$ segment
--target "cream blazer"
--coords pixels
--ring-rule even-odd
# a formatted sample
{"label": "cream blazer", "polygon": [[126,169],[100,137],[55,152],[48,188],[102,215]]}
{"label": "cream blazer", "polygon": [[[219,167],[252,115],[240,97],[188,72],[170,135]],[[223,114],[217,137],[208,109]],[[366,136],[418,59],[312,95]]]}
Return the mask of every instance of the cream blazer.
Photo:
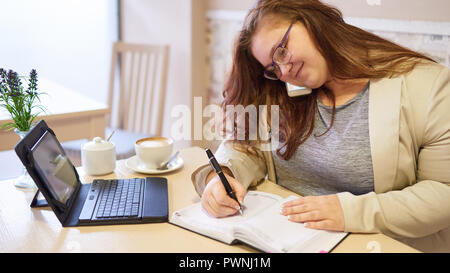
{"label": "cream blazer", "polygon": [[[409,73],[393,78],[388,78],[370,81],[369,103],[369,131],[374,177],[374,192],[357,196],[347,192],[337,193],[344,213],[346,232],[367,233],[382,233],[399,240],[425,252],[450,252],[450,70],[446,67],[434,63],[420,64]],[[222,142],[216,153],[216,157],[220,164],[229,168],[236,179],[246,187],[252,186],[266,179],[276,183],[275,171],[271,151],[255,150],[260,156],[253,156],[233,149],[230,142]],[[207,164],[199,167],[191,176],[197,192],[201,195],[205,186],[205,178],[211,169]]]}

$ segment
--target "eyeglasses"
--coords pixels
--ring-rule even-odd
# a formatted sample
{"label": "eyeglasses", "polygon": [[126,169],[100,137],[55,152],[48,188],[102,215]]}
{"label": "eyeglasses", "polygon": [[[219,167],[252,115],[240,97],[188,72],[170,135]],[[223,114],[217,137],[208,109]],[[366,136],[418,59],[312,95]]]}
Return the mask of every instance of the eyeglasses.
{"label": "eyeglasses", "polygon": [[283,45],[286,40],[293,25],[293,23],[292,22],[287,31],[282,39],[280,43],[275,50],[272,56],[272,63],[264,68],[264,77],[271,80],[279,80],[282,73],[280,68],[279,65],[282,65],[288,63],[292,55],[287,49],[285,44],[283,47]]}

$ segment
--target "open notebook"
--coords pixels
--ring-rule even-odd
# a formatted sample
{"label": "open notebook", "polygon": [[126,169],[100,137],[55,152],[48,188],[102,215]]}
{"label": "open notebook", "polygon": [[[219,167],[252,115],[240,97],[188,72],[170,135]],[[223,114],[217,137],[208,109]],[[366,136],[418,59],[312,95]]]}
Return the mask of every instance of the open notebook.
{"label": "open notebook", "polygon": [[240,241],[266,252],[314,252],[329,251],[345,237],[348,233],[309,229],[304,227],[303,224],[289,221],[286,216],[280,215],[280,210],[283,203],[299,197],[291,196],[284,199],[276,195],[263,192],[253,191],[249,191],[246,196],[244,202],[244,211],[243,215],[238,214],[224,218],[216,218],[208,214],[202,207],[200,202],[196,203],[178,211],[173,212],[170,222],[174,224],[228,244],[232,244]]}

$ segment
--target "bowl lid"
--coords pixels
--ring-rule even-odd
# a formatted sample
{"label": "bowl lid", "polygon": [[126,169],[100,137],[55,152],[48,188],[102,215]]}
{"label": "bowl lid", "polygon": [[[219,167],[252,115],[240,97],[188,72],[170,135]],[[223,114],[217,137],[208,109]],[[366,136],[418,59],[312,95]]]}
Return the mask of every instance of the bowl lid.
{"label": "bowl lid", "polygon": [[108,150],[113,148],[116,146],[111,142],[109,142],[104,140],[100,137],[95,137],[92,141],[85,143],[82,148],[85,150],[90,151],[99,151]]}

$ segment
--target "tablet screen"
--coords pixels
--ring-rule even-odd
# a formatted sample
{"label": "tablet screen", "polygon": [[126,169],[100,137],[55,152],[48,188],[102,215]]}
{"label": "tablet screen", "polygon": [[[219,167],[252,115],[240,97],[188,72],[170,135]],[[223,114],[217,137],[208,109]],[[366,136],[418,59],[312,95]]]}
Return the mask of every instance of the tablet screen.
{"label": "tablet screen", "polygon": [[53,196],[52,197],[60,202],[65,204],[74,191],[78,182],[73,166],[65,156],[63,151],[56,137],[47,131],[46,131],[36,144],[31,149],[37,171],[43,182]]}

